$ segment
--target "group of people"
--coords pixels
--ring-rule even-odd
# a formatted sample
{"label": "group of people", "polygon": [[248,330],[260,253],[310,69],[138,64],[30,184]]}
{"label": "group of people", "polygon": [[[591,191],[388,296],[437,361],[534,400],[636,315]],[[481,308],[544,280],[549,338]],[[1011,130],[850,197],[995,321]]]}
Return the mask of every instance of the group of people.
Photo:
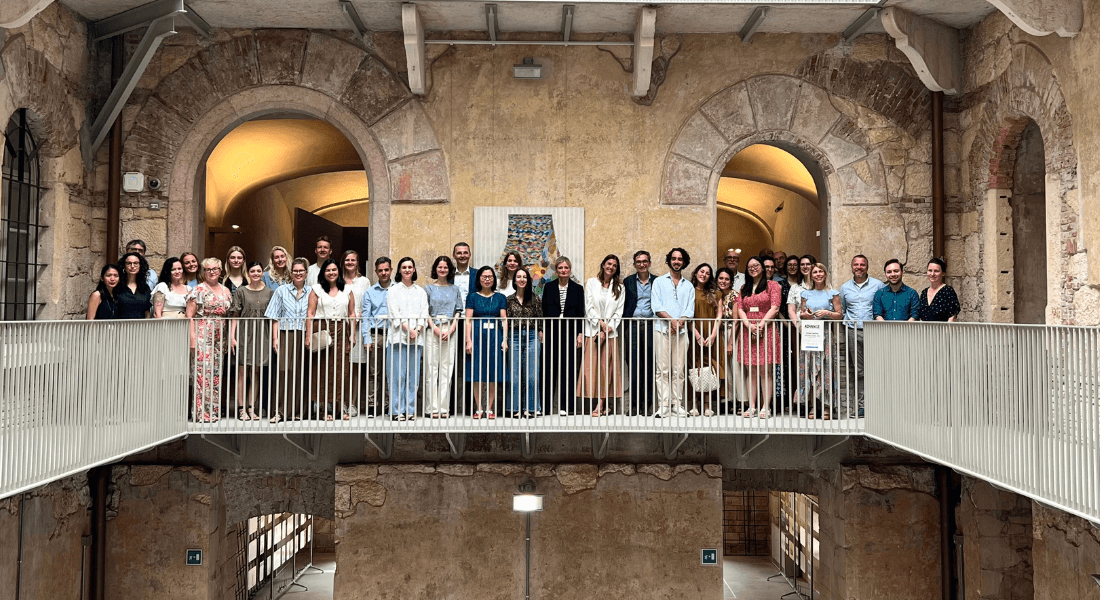
{"label": "group of people", "polygon": [[[538,284],[518,252],[508,252],[498,267],[471,268],[470,244],[461,242],[431,263],[429,284],[421,286],[414,258],[374,260],[375,283],[360,271],[360,256],[352,249],[333,259],[331,242],[323,236],[315,244],[316,262],[290,256],[284,247],[273,247],[267,265],[247,260],[243,248],[231,247],[224,262],[187,253],[165,260],[158,276],[148,265],[142,240],[129,242],[119,264],[106,265],[88,304],[87,319],[188,318],[194,370],[192,418],[203,423],[219,419],[227,374],[233,376],[238,420],[324,418],[386,415],[397,421],[465,415],[494,420],[499,407],[505,416],[534,418],[556,409],[559,415],[710,416],[730,409],[747,418],[769,418],[776,409],[822,419],[863,416],[862,323],[870,319],[952,321],[961,310],[954,290],[944,282],[947,265],[938,258],[927,263],[928,287],[919,294],[902,281],[902,265],[896,258],[884,264],[885,283],[868,275],[868,259],[858,254],[851,262],[852,278],[836,289],[830,287],[827,268],[814,257],[764,251],[739,269],[740,250],[727,250],[722,269],[703,263],[687,274],[692,259],[684,248],[673,248],[663,257],[668,273],[654,275],[649,251],[633,253],[633,273],[623,279],[619,257],[608,254],[583,286],[574,278],[570,259],[558,257],[539,297]],[[819,351],[800,351],[797,340],[801,321],[838,320]],[[843,408],[838,404],[834,374],[844,370],[852,389]],[[255,403],[270,387],[276,399],[261,418]]]}

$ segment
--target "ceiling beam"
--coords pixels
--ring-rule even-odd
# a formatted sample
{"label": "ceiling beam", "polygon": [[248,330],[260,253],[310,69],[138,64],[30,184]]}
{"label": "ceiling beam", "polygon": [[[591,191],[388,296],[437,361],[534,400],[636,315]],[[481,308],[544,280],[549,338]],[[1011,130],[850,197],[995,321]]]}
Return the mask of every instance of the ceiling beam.
{"label": "ceiling beam", "polygon": [[416,5],[411,3],[403,3],[402,8],[402,21],[410,91],[418,95],[424,95],[430,92],[431,84],[430,71],[427,67],[426,62],[424,26]]}
{"label": "ceiling beam", "polygon": [[569,42],[572,30],[575,9],[575,5],[569,5],[562,6],[562,28],[561,26],[562,41]]}
{"label": "ceiling beam", "polygon": [[876,7],[868,9],[847,27],[842,34],[843,38],[848,41],[854,40],[863,34],[867,29],[879,16],[882,8]]}
{"label": "ceiling beam", "polygon": [[884,8],[881,17],[883,26],[894,39],[896,45],[909,59],[921,80],[931,91],[940,91],[950,95],[960,94],[962,89],[962,79],[960,34],[958,30],[894,6]]}
{"label": "ceiling beam", "polygon": [[210,37],[212,30],[210,25],[181,0],[156,0],[95,22],[91,26],[93,40],[98,41],[147,26],[155,20],[166,17],[177,16],[181,17],[193,28],[205,37]]}
{"label": "ceiling beam", "polygon": [[739,32],[742,43],[749,43],[752,37],[761,25],[769,10],[768,6],[758,6],[752,12]]}
{"label": "ceiling beam", "polygon": [[497,4],[485,4],[487,29],[490,40],[495,42],[498,39],[499,27],[497,11]]}
{"label": "ceiling beam", "polygon": [[176,12],[167,16],[159,18],[151,22],[118,81],[110,93],[104,106],[95,121],[82,127],[81,134],[82,153],[86,161],[90,164],[112,125],[120,113],[163,39],[176,33],[174,20]]}
{"label": "ceiling beam", "polygon": [[368,31],[357,10],[350,0],[340,0],[341,11],[344,18],[353,31],[355,31],[360,39],[366,38]]}
{"label": "ceiling beam", "polygon": [[1003,13],[1015,24],[1030,35],[1043,36],[1055,33],[1062,37],[1072,37],[1081,32],[1083,25],[1083,4],[1081,0],[987,0]]}
{"label": "ceiling beam", "polygon": [[652,76],[652,66],[655,43],[655,26],[657,10],[652,7],[644,7],[640,9],[633,42],[634,49],[633,54],[632,97],[643,97],[648,94]]}

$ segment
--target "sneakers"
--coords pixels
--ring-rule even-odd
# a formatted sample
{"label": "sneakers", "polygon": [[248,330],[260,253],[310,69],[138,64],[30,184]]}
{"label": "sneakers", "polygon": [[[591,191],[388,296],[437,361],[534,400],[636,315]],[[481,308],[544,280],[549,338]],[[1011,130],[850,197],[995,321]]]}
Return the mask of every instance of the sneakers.
{"label": "sneakers", "polygon": [[672,412],[673,416],[680,417],[684,417],[688,416],[688,412],[684,408],[684,407],[680,405],[676,405],[672,407]]}
{"label": "sneakers", "polygon": [[669,407],[665,406],[661,406],[657,411],[654,416],[656,418],[668,418],[670,415]]}
{"label": "sneakers", "polygon": [[558,413],[560,417],[565,417],[567,416],[567,412],[564,410],[560,410],[559,413]]}

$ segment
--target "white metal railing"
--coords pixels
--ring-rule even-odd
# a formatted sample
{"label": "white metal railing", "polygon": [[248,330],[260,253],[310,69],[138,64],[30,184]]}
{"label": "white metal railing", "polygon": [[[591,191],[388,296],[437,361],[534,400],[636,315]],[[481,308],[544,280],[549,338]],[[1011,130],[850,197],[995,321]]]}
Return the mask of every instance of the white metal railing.
{"label": "white metal railing", "polygon": [[[420,333],[424,346],[400,343],[386,320],[372,333],[370,347],[363,344],[362,324],[353,319],[313,322],[330,333],[334,343],[319,353],[307,347],[305,331],[274,331],[268,319],[212,320],[196,324],[197,344],[191,431],[206,433],[300,433],[352,431],[432,432],[547,431],[849,434],[862,431],[857,399],[864,386],[848,373],[861,339],[840,321],[828,321],[825,352],[800,353],[796,328],[788,321],[777,321],[754,337],[743,325],[693,319],[683,325],[687,333],[677,336],[655,331],[653,319],[624,319],[610,339],[584,336],[584,319],[510,320],[504,337],[502,323],[489,319],[471,320],[470,349],[465,348],[467,322],[461,319],[447,342],[433,330],[448,331],[451,323],[437,322]],[[759,364],[741,364],[755,355]],[[749,392],[754,386],[760,390],[754,400]]]}
{"label": "white metal railing", "polygon": [[869,436],[1095,522],[1100,520],[1100,329],[1077,327],[1002,325],[987,324],[877,323],[867,326],[867,384],[871,405],[866,421]]}
{"label": "white metal railing", "polygon": [[0,498],[157,445],[186,433],[186,412],[184,407],[189,375],[186,353],[179,350],[187,344],[187,322],[167,320],[135,321],[0,322]]}

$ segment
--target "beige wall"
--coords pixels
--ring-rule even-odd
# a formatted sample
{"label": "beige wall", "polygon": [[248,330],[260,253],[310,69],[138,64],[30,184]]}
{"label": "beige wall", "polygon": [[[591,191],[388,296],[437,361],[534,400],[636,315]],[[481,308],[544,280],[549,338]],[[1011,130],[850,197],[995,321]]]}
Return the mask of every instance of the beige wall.
{"label": "beige wall", "polygon": [[534,598],[722,598],[722,567],[700,565],[700,549],[722,547],[722,500],[721,467],[709,464],[704,472],[699,465],[617,465],[411,464],[407,465],[352,465],[336,467],[337,571],[334,586],[336,599],[398,596],[405,599],[460,598],[498,599],[523,597],[525,581],[524,517],[511,509],[512,496],[523,477],[532,475],[545,508],[532,516],[531,557],[531,591]]}
{"label": "beige wall", "polygon": [[[738,212],[720,208],[717,212],[717,256],[705,258],[694,263],[699,264],[704,261],[709,262],[717,269],[725,265],[722,259],[726,250],[730,248],[740,248],[744,257],[752,256],[758,254],[761,249],[772,246],[773,239],[769,231],[757,220]],[[654,264],[660,264],[657,270],[664,270],[663,253]],[[743,270],[744,263],[740,263],[739,269]]]}
{"label": "beige wall", "polygon": [[[81,598],[82,547],[81,537],[90,532],[88,518],[89,498],[86,486],[86,477],[82,474],[51,483],[26,493],[21,507],[19,495],[0,500],[0,598],[16,598],[16,580],[21,570],[19,599],[24,600],[51,600],[59,598]],[[20,566],[20,522],[22,518],[22,564]]]}

